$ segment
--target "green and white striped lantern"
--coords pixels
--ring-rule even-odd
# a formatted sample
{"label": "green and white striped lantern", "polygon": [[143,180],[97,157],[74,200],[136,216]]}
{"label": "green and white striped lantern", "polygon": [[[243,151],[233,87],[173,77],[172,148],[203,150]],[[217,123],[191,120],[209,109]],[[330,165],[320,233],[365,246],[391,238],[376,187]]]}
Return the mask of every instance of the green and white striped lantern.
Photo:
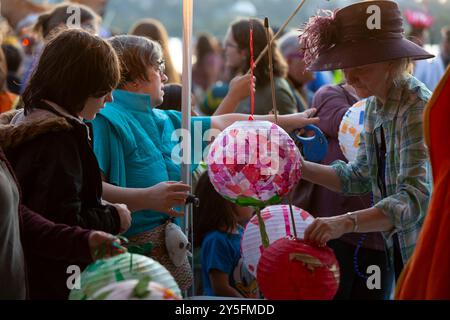
{"label": "green and white striped lantern", "polygon": [[145,256],[136,254],[125,253],[114,257],[98,260],[90,265],[80,274],[80,288],[72,290],[69,297],[70,300],[85,300],[92,299],[94,294],[100,289],[113,283],[134,279],[139,280],[145,277],[150,277],[151,281],[161,284],[164,287],[173,291],[175,295],[181,296],[181,292],[175,280],[168,270],[155,260]]}

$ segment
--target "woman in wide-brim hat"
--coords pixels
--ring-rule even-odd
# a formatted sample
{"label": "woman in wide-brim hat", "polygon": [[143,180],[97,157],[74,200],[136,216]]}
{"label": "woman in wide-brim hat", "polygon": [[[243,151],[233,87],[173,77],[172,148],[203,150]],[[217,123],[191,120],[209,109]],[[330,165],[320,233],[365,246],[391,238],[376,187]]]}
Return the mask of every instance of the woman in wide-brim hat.
{"label": "woman in wide-brim hat", "polygon": [[431,183],[427,175],[428,155],[424,140],[422,125],[424,108],[430,96],[429,90],[407,72],[410,60],[432,58],[428,52],[404,38],[401,14],[396,3],[391,1],[367,1],[354,4],[324,16],[314,16],[305,27],[301,41],[306,53],[305,57],[312,71],[343,69],[348,83],[353,86],[360,98],[367,98],[364,126],[357,158],[354,162],[346,163],[338,161],[329,166],[304,161],[303,178],[317,184],[347,195],[356,195],[372,192],[375,205],[371,208],[329,218],[319,218],[305,231],[305,238],[324,246],[327,241],[338,238],[347,233],[383,232],[397,277],[412,253],[425,216],[430,196]]}

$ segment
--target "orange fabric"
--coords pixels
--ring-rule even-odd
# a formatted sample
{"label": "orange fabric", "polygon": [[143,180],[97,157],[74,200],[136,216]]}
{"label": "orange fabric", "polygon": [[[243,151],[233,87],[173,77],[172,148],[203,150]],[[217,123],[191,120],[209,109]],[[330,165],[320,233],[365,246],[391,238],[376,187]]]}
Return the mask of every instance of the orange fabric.
{"label": "orange fabric", "polygon": [[450,67],[449,67],[427,106],[425,110],[424,128],[426,142],[429,149],[434,182],[433,192],[429,209],[414,253],[404,270],[396,290],[396,299],[450,299],[450,173],[450,149],[448,145],[450,118]]}
{"label": "orange fabric", "polygon": [[12,110],[16,101],[17,97],[16,95],[8,92],[1,92],[0,95],[0,113],[1,113]]}

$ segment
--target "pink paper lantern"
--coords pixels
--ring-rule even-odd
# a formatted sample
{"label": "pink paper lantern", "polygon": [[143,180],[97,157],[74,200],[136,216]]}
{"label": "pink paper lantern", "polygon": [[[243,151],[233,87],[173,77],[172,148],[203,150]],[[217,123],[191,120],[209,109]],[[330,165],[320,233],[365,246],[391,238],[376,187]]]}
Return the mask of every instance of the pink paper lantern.
{"label": "pink paper lantern", "polygon": [[[278,240],[287,236],[294,235],[293,229],[293,225],[291,221],[290,209],[288,205],[275,205],[267,207],[261,211],[261,216],[264,221],[267,233],[270,243],[273,243]],[[246,226],[243,235],[241,246],[242,255],[244,263],[247,268],[252,275],[256,276],[256,269],[262,253],[264,249],[259,228],[258,218],[255,214]],[[302,239],[304,236],[304,232],[310,223],[311,224],[315,219],[307,212],[294,206],[293,207],[294,219],[298,238]]]}
{"label": "pink paper lantern", "polygon": [[210,179],[217,192],[229,200],[239,205],[262,208],[268,205],[279,203],[283,197],[297,184],[301,176],[301,170],[300,153],[292,139],[282,128],[268,121],[238,121],[221,132],[212,144],[207,158],[208,172]]}
{"label": "pink paper lantern", "polygon": [[329,300],[333,299],[338,289],[340,280],[339,265],[333,251],[327,247],[322,248],[309,245],[302,240],[298,240],[293,238],[284,238],[278,240],[269,246],[263,253],[257,268],[257,281],[260,289],[265,298],[272,300]]}

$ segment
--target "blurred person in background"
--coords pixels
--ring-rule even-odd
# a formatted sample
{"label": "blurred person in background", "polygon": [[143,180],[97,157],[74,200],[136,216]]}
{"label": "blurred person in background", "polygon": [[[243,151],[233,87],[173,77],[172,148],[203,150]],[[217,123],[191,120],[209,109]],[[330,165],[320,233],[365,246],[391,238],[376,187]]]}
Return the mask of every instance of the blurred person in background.
{"label": "blurred person in background", "polygon": [[20,47],[12,44],[3,44],[1,46],[5,56],[7,67],[7,87],[9,91],[15,94],[20,94],[21,74],[23,58],[23,52]]}
{"label": "blurred person in background", "polygon": [[[421,47],[425,47],[428,41],[429,35],[429,29],[434,25],[434,18],[422,11],[418,10],[406,10],[405,13],[406,20],[409,26],[409,31],[407,37],[409,40]],[[427,87],[431,91],[433,91],[439,82],[444,73],[445,69],[443,61],[439,55],[431,59],[415,61],[413,68],[413,75]],[[443,33],[443,41],[445,41]]]}
{"label": "blurred person in background", "polygon": [[209,34],[203,33],[198,36],[196,47],[196,61],[192,68],[192,73],[193,91],[196,97],[196,101],[202,102],[205,99],[207,91],[218,81],[223,71],[223,66],[224,64],[222,56],[222,50],[220,44],[215,37]]}
{"label": "blurred person in background", "polygon": [[414,74],[415,77],[422,82],[433,92],[444,74],[445,70],[449,64],[450,60],[450,26],[442,28],[441,33],[442,39],[440,45],[440,52],[435,58],[427,60],[420,60],[415,63]]}
{"label": "blurred person in background", "polygon": [[7,76],[8,72],[6,59],[3,53],[3,49],[0,49],[0,113],[8,111],[14,109],[18,102],[18,96],[10,92],[7,87]]}
{"label": "blurred person in background", "polygon": [[101,17],[104,17],[109,1],[110,0],[71,0],[71,2],[78,3],[78,4],[86,6],[92,9],[95,13]]}
{"label": "blurred person in background", "polygon": [[[262,20],[250,18],[252,19],[241,19],[232,23],[228,30],[224,41],[225,59],[225,64],[229,71],[232,77],[242,74],[246,74],[250,67],[250,27],[252,24],[253,30],[253,37],[254,59],[256,60],[259,55],[267,45],[267,40],[265,28]],[[272,43],[273,62],[273,67],[275,87],[276,102],[279,114],[288,114],[297,112],[297,106],[295,97],[286,79],[288,72],[288,67],[275,42]],[[273,112],[271,84],[270,83],[269,58],[266,53],[255,68],[254,73],[256,80],[255,107],[254,113],[262,115]],[[234,112],[250,114],[251,110],[250,101],[249,97],[239,104],[236,110],[229,110],[223,109],[216,111],[215,115]],[[273,32],[269,31],[273,36]]]}
{"label": "blurred person in background", "polygon": [[169,47],[169,37],[166,29],[162,23],[155,19],[149,18],[147,19],[140,20],[134,24],[131,28],[129,32],[130,35],[141,36],[148,38],[157,42],[161,45],[163,53],[163,58],[166,66],[165,73],[168,78],[167,84],[176,83],[181,84],[181,77],[177,72],[175,68],[170,54]]}
{"label": "blurred person in background", "polygon": [[299,40],[300,32],[293,30],[282,36],[278,41],[281,53],[282,53],[288,64],[288,82],[295,95],[298,112],[302,112],[309,108],[312,102],[313,92],[307,88],[306,84],[314,79],[314,74],[306,69],[305,63],[303,59],[303,52],[300,47]]}
{"label": "blurred person in background", "polygon": [[[71,0],[71,2],[77,3],[81,5],[84,5],[90,8],[103,19],[106,15],[107,10],[108,6],[109,0]],[[112,35],[112,31],[102,24],[100,24],[98,30],[98,34],[103,38],[107,38],[111,36]]]}
{"label": "blurred person in background", "polygon": [[73,15],[73,10],[70,8],[76,8],[80,10],[80,26],[73,26],[75,27],[79,27],[93,34],[97,34],[98,32],[101,21],[101,17],[95,13],[92,9],[84,5],[76,4],[68,2],[64,2],[56,6],[50,11],[40,14],[34,28],[34,29],[43,40],[44,40],[54,32],[58,32],[62,28],[72,27],[69,24]]}
{"label": "blurred person in background", "polygon": [[101,17],[96,14],[93,10],[86,6],[67,2],[65,2],[51,8],[51,10],[41,14],[38,18],[34,26],[34,30],[40,39],[41,45],[33,57],[33,60],[25,71],[21,87],[21,93],[24,91],[33,70],[38,61],[42,48],[46,41],[52,34],[52,33],[60,31],[60,29],[74,27],[67,24],[74,11],[69,8],[78,8],[80,13],[80,26],[73,26],[75,27],[79,27],[93,34],[98,34],[99,28],[101,21]]}
{"label": "blurred person in background", "polygon": [[18,34],[20,33],[21,29],[26,27],[32,24],[40,13],[44,12],[51,9],[51,5],[47,4],[38,4],[33,2],[29,0],[0,0],[0,12],[1,16],[5,17],[12,29]]}
{"label": "blurred person in background", "polygon": [[441,48],[441,58],[443,62],[444,65],[444,69],[448,67],[450,63],[450,26],[447,26],[442,29],[441,33],[442,37]]}

